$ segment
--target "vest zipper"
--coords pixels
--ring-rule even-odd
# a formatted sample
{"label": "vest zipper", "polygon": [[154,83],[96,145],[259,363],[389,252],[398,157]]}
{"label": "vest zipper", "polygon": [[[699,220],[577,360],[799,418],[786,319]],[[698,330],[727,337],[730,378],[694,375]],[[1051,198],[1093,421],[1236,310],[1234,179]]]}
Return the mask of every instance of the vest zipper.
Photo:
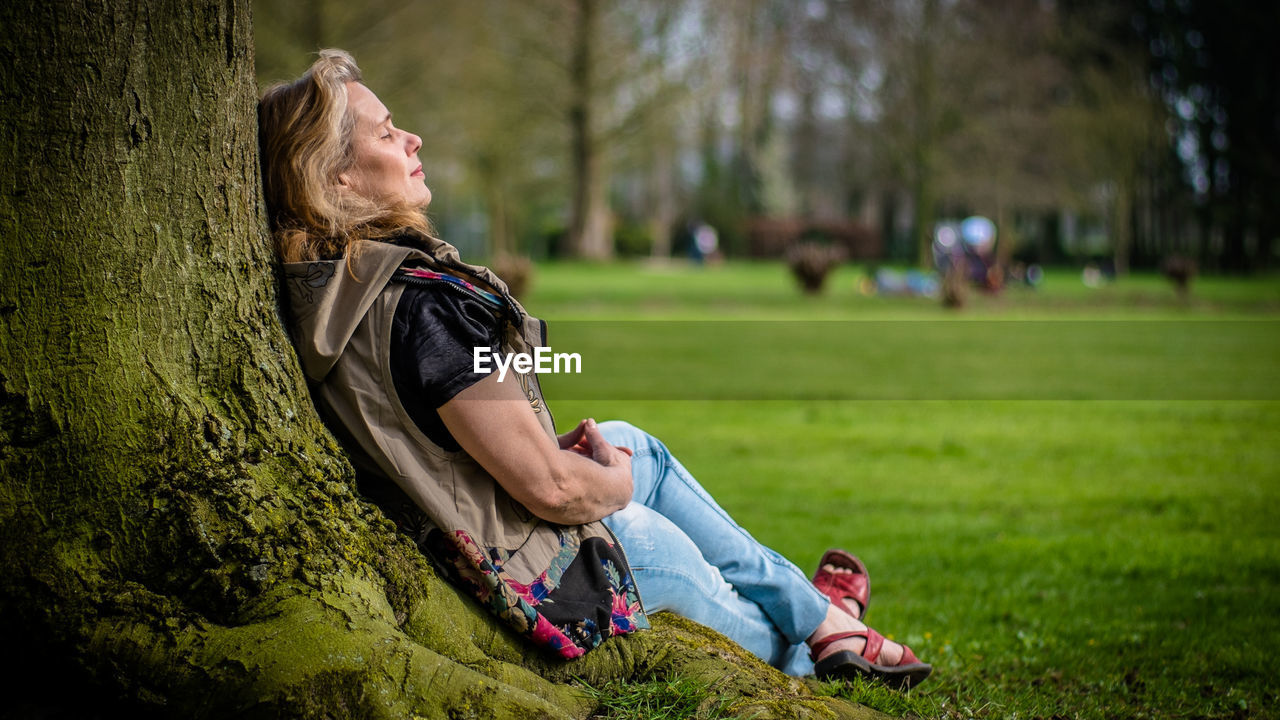
{"label": "vest zipper", "polygon": [[393,275],[393,281],[425,287],[430,286],[442,286],[450,288],[454,292],[461,292],[464,296],[480,300],[485,305],[503,312],[507,306],[499,304],[479,293],[457,284],[446,280],[431,278],[425,278],[404,274]]}

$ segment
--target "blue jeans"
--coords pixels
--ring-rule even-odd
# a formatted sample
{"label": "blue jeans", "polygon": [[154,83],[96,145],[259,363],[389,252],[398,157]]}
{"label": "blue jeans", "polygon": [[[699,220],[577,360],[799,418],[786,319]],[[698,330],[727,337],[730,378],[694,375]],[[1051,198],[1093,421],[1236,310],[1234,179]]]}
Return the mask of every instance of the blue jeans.
{"label": "blue jeans", "polygon": [[711,627],[787,674],[800,676],[814,673],[804,641],[826,617],[830,602],[795,565],[749,536],[707,493],[656,438],[624,422],[612,421],[599,424],[608,442],[632,449],[633,503],[603,520],[623,545],[644,606],[650,612],[666,610]]}

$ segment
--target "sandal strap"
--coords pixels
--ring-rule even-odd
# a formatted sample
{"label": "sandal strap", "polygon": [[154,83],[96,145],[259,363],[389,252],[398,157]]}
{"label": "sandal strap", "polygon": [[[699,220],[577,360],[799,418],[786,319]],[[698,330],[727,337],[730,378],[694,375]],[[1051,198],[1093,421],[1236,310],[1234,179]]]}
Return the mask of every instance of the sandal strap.
{"label": "sandal strap", "polygon": [[820,570],[813,579],[814,586],[821,592],[832,600],[838,602],[849,599],[857,603],[859,607],[865,611],[866,602],[864,601],[869,595],[869,583],[866,575],[858,573],[827,573]]}
{"label": "sandal strap", "polygon": [[[869,606],[869,575],[865,566],[860,559],[844,550],[837,548],[826,550],[819,562],[818,570],[813,578],[813,584],[836,605],[842,609],[848,611],[845,600],[853,600],[859,607],[858,618],[864,617]],[[822,570],[825,564],[852,571],[848,573],[832,573]]]}
{"label": "sandal strap", "polygon": [[870,645],[870,638],[867,632],[876,633],[868,628],[867,629],[835,633],[825,636],[814,643],[810,648],[811,657],[815,659],[819,657],[826,648],[838,641],[854,637],[862,637],[867,638],[867,644]]}
{"label": "sandal strap", "polygon": [[885,638],[879,633],[871,628],[867,628],[865,633],[866,639],[866,645],[861,655],[869,662],[875,664],[879,657]]}
{"label": "sandal strap", "polygon": [[902,645],[903,651],[903,655],[898,664],[899,666],[918,663],[921,662],[915,655],[911,649],[907,645]]}

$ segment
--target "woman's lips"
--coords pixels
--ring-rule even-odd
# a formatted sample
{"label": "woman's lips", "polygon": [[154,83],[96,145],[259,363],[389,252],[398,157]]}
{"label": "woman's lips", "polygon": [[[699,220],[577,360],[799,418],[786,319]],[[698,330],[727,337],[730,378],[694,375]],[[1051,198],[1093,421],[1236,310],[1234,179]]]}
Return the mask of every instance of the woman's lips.
{"label": "woman's lips", "polygon": [[411,177],[423,177],[424,175],[421,164],[411,173]]}

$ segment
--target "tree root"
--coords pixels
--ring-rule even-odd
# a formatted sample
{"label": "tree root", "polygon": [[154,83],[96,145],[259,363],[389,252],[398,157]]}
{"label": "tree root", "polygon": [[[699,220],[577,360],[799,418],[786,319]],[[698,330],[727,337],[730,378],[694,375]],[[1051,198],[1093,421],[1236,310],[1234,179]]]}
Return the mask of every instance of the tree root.
{"label": "tree root", "polygon": [[427,607],[415,608],[414,619],[398,627],[391,604],[372,582],[336,577],[323,592],[304,585],[279,585],[246,608],[243,625],[225,626],[190,620],[169,600],[136,588],[127,602],[128,619],[102,618],[87,628],[81,655],[99,680],[118,686],[145,707],[163,716],[198,718],[492,718],[585,718],[596,710],[596,703],[581,685],[686,678],[701,682],[726,701],[727,713],[758,718],[882,718],[880,713],[839,699],[814,695],[804,681],[782,675],[714,631],[667,613],[654,616],[654,630],[612,639],[579,660],[566,662],[546,656],[529,647],[435,577],[429,581]]}

